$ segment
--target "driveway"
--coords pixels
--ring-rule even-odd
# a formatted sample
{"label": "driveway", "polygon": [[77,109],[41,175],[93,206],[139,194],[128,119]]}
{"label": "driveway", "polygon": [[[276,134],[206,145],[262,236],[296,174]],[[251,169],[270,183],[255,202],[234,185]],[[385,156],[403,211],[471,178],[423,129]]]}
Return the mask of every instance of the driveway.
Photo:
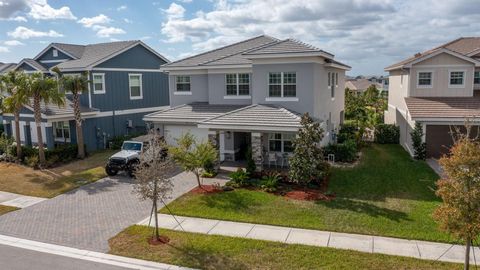
{"label": "driveway", "polygon": [[[95,251],[105,252],[109,250],[108,240],[127,227],[140,221],[150,214],[151,203],[147,201],[140,201],[133,192],[133,179],[123,176],[105,178],[93,183],[26,208],[0,216],[0,234],[49,243]],[[193,188],[196,184],[195,177],[182,172],[173,178],[174,188],[171,201]],[[217,179],[210,179],[205,182],[222,181]]]}

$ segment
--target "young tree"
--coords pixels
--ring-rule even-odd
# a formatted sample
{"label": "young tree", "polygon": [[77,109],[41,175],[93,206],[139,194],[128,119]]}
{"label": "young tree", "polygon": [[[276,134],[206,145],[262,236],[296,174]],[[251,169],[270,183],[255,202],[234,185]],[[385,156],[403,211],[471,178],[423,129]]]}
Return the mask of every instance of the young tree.
{"label": "young tree", "polygon": [[22,153],[20,133],[20,112],[24,105],[29,104],[29,98],[26,91],[26,75],[22,72],[15,71],[11,71],[6,74],[0,76],[0,82],[1,92],[5,94],[1,104],[1,111],[4,112],[11,113],[14,115],[15,127],[15,137],[16,145],[17,159],[22,159]]}
{"label": "young tree", "polygon": [[422,124],[416,121],[414,129],[410,132],[412,143],[414,150],[414,158],[418,160],[425,160],[426,158],[426,144],[423,140],[424,133]]}
{"label": "young tree", "polygon": [[301,117],[301,124],[302,126],[298,133],[296,138],[292,142],[294,150],[293,151],[293,155],[289,160],[290,167],[289,176],[291,180],[302,184],[306,184],[314,180],[320,180],[324,178],[328,172],[329,166],[324,160],[323,152],[319,144],[323,137],[323,131],[318,122],[314,122],[307,112]]}
{"label": "young tree", "polygon": [[161,241],[159,232],[157,211],[158,213],[158,201],[167,199],[172,191],[173,185],[171,179],[177,169],[172,159],[167,156],[165,156],[163,151],[166,147],[162,140],[157,136],[152,133],[148,137],[149,142],[144,152],[140,157],[139,163],[134,173],[135,179],[134,192],[138,194],[142,200],[152,200],[152,214],[154,215],[155,229],[155,238],[157,241]]}
{"label": "young tree", "polygon": [[192,134],[186,133],[176,140],[178,146],[170,148],[169,152],[172,154],[173,158],[184,170],[188,172],[192,172],[196,177],[197,182],[199,188],[202,188],[200,177],[203,169],[206,165],[218,162],[217,161],[217,151],[213,145],[209,141],[205,142],[197,142]]}
{"label": "young tree", "polygon": [[60,106],[64,105],[64,95],[58,91],[57,81],[53,78],[45,76],[41,73],[35,73],[27,77],[28,86],[27,88],[28,96],[33,98],[33,102],[34,116],[35,121],[37,130],[37,136],[39,151],[39,161],[41,165],[44,165],[46,160],[42,133],[41,128],[41,103],[50,104],[48,103],[54,104]]}
{"label": "young tree", "polygon": [[445,177],[437,182],[438,189],[435,193],[442,198],[443,202],[434,212],[435,219],[440,222],[441,228],[461,239],[466,243],[465,263],[464,269],[469,269],[470,248],[473,240],[478,238],[480,234],[480,142],[474,140],[469,137],[469,128],[467,128],[467,134],[459,137],[450,151],[450,155],[440,159],[440,163],[444,171]]}
{"label": "young tree", "polygon": [[57,73],[59,78],[59,82],[61,87],[65,91],[71,93],[72,97],[73,107],[76,126],[76,132],[78,151],[78,157],[82,159],[85,158],[85,153],[83,132],[82,123],[83,122],[81,114],[80,105],[80,94],[88,92],[88,85],[89,81],[86,73],[84,73],[79,76],[74,76],[66,74],[62,74],[60,70],[56,66],[53,71]]}

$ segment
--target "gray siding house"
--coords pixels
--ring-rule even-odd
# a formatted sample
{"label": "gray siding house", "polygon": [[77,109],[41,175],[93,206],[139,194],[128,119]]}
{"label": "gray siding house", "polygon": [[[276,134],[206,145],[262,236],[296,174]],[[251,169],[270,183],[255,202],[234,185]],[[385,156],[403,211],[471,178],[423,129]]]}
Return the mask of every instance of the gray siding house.
{"label": "gray siding house", "polygon": [[[86,72],[90,81],[88,92],[81,95],[82,115],[84,119],[84,139],[88,150],[105,149],[108,140],[115,136],[137,133],[145,131],[145,125],[142,118],[146,113],[157,111],[169,105],[168,76],[159,70],[160,66],[169,62],[168,60],[141,41],[122,41],[117,42],[83,45],[53,43],[48,46],[33,59],[24,59],[14,68],[28,73],[37,72],[53,75],[51,68],[57,67],[66,74],[78,74]],[[44,143],[51,149],[57,144],[76,143],[76,136],[73,109],[70,97],[66,92],[67,99],[66,106],[60,107],[49,104],[42,104],[42,128]],[[29,146],[37,143],[37,139],[32,106],[26,105],[21,114],[20,135],[22,142]],[[3,120],[4,126],[8,134],[13,135],[15,129],[12,115],[5,114]]]}
{"label": "gray siding house", "polygon": [[322,123],[325,133],[324,144],[334,140],[336,131],[343,120],[344,100],[344,83],[345,73],[350,67],[334,60],[334,55],[299,41],[291,39],[281,40],[263,35],[164,65],[160,69],[168,73],[169,81],[170,108],[146,115],[143,119],[164,136],[168,144],[176,144],[175,139],[188,131],[195,135],[198,140],[212,140],[219,149],[221,161],[244,159],[247,148],[251,147],[258,170],[265,163],[274,162],[281,166],[292,149],[291,140],[299,129],[301,115],[308,112],[315,119]]}

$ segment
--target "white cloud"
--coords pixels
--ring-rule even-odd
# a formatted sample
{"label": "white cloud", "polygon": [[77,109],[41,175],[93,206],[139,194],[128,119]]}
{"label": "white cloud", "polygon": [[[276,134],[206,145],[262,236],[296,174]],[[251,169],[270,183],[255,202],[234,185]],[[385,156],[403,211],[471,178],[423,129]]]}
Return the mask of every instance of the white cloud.
{"label": "white cloud", "polygon": [[124,22],[129,24],[133,23],[133,21],[127,18],[122,19],[124,20]]}
{"label": "white cloud", "polygon": [[178,0],[179,2],[186,3],[190,3],[194,0]]}
{"label": "white cloud", "polygon": [[118,7],[117,10],[118,11],[126,10],[127,8],[127,6],[126,5],[122,5]]}
{"label": "white cloud", "polygon": [[99,37],[104,38],[111,37],[111,35],[125,34],[126,33],[124,30],[120,28],[103,26],[98,25],[94,25],[93,28],[93,30],[97,31],[96,35]]}
{"label": "white cloud", "polygon": [[47,32],[41,31],[39,31],[28,28],[22,26],[18,26],[14,31],[7,32],[7,35],[13,38],[23,39],[27,39],[41,37],[63,37],[63,34],[61,34],[53,30],[45,31]]}
{"label": "white cloud", "polygon": [[5,41],[4,44],[4,45],[11,46],[21,46],[25,45],[25,44],[17,40],[7,40],[9,41]]}
{"label": "white cloud", "polygon": [[25,0],[1,0],[0,3],[0,18],[3,19],[8,19],[13,18],[16,14],[20,12],[25,11],[28,9],[28,2]]}
{"label": "white cloud", "polygon": [[171,3],[168,9],[162,9],[163,12],[166,13],[168,18],[171,19],[176,19],[183,18],[184,16],[185,11],[186,11],[184,7],[180,5],[175,3]]}
{"label": "white cloud", "polygon": [[47,2],[47,0],[28,0],[30,11],[28,15],[34,19],[39,20],[49,20],[62,19],[73,20],[77,19],[71,11],[69,7],[65,6],[61,7],[57,9],[51,7]]}
{"label": "white cloud", "polygon": [[100,14],[100,15],[93,17],[87,18],[89,17],[85,17],[77,21],[85,27],[90,28],[94,26],[94,25],[103,24],[107,24],[111,22],[111,19],[107,16],[103,14]]}
{"label": "white cloud", "polygon": [[0,53],[3,53],[10,52],[9,48],[8,47],[0,46]]}

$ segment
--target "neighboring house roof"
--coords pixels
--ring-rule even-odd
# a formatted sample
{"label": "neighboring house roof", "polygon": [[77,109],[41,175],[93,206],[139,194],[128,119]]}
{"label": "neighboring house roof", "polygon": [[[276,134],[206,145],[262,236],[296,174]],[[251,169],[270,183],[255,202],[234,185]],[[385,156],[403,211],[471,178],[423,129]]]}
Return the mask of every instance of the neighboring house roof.
{"label": "neighboring house roof", "polygon": [[15,69],[19,67],[24,63],[25,63],[33,68],[38,71],[45,72],[48,70],[42,65],[38,62],[33,59],[27,58],[25,58],[19,62],[16,66]]}
{"label": "neighboring house roof", "polygon": [[480,52],[480,37],[462,37],[444,44],[434,48],[421,53],[418,53],[411,57],[389,66],[384,69],[388,71],[401,68],[417,60],[420,60],[429,56],[443,52],[455,55],[456,56],[463,56],[467,61],[468,57],[470,61],[476,61],[470,57],[472,52]]}
{"label": "neighboring house roof", "polygon": [[229,65],[247,65],[252,63],[251,59],[261,56],[282,54],[287,55],[313,54],[324,57],[328,60],[328,64],[336,64],[350,69],[350,67],[332,59],[334,55],[302,42],[292,39],[281,40],[265,35],[259,36],[213,50],[209,51],[180,60],[169,63],[162,66],[163,70],[168,70],[172,68],[187,68],[220,66]]}
{"label": "neighboring house roof", "polygon": [[146,115],[144,118],[145,121],[150,121],[170,123],[180,123],[195,124],[199,122],[237,109],[246,106],[244,105],[218,105],[200,102],[194,103],[181,105],[157,112]]}
{"label": "neighboring house roof", "polygon": [[480,117],[480,97],[473,97],[407,97],[405,100],[407,107],[412,119],[439,118],[459,118],[461,119],[471,117]]}
{"label": "neighboring house roof", "polygon": [[[64,106],[59,106],[55,104],[41,102],[40,107],[42,117],[52,118],[69,117],[73,117],[74,115],[73,102],[66,98]],[[98,111],[97,109],[85,107],[80,104],[80,110],[83,115],[92,115],[97,113]],[[33,99],[30,99],[29,105],[25,105],[25,108],[33,112],[34,111],[33,106]]]}
{"label": "neighboring house roof", "polygon": [[73,58],[77,59],[82,57],[83,54],[86,46],[82,45],[73,44],[59,43],[52,43],[51,45],[59,50],[64,52],[69,55],[73,56]]}
{"label": "neighboring house roof", "polygon": [[349,88],[350,90],[357,91],[364,91],[366,90],[372,85],[376,86],[377,89],[382,89],[382,85],[380,83],[376,83],[372,82],[367,79],[359,79],[355,80],[349,80],[345,82],[345,88]]}
{"label": "neighboring house roof", "polygon": [[7,72],[15,68],[17,64],[13,63],[2,63],[0,66],[0,74],[6,73]]}
{"label": "neighboring house roof", "polygon": [[224,129],[247,130],[272,130],[276,131],[280,130],[287,131],[297,131],[301,126],[300,122],[301,118],[300,114],[278,106],[272,105],[266,105],[256,104],[248,106],[199,122],[198,128],[215,128]]}

